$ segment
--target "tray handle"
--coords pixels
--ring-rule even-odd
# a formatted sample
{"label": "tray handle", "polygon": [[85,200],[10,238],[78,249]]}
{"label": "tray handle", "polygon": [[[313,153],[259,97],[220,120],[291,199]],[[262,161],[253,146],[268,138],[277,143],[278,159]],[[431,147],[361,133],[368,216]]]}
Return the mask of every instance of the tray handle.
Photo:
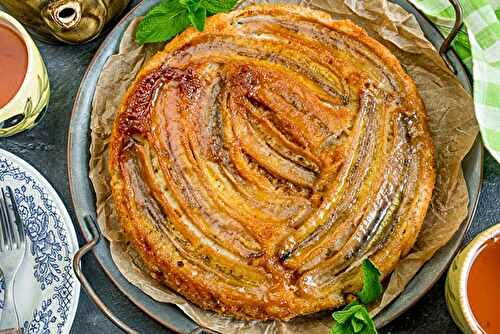
{"label": "tray handle", "polygon": [[[88,242],[83,245],[75,254],[73,261],[73,266],[75,274],[87,294],[106,317],[122,331],[128,334],[139,334],[139,332],[131,328],[117,317],[104,303],[97,294],[87,279],[81,268],[82,258],[98,244],[101,239],[101,233],[94,219],[89,215],[84,217],[85,226],[88,232],[82,230],[83,233],[89,235]],[[198,327],[188,334],[219,334],[206,328]]]}
{"label": "tray handle", "polygon": [[452,42],[460,30],[463,23],[463,11],[461,6],[459,0],[450,0],[451,3],[455,11],[455,21],[454,25],[452,29],[441,45],[439,52],[440,55],[443,59],[449,68],[456,74],[456,70],[451,63],[451,62],[447,55],[447,52],[450,48]]}
{"label": "tray handle", "polygon": [[81,247],[75,254],[73,261],[73,268],[76,276],[87,294],[108,319],[119,328],[126,333],[131,334],[137,334],[140,333],[131,328],[117,317],[113,313],[104,303],[97,294],[87,279],[81,268],[82,258],[97,245],[101,238],[100,236],[100,232],[93,218],[87,215],[84,219],[85,224],[91,236],[90,240]]}

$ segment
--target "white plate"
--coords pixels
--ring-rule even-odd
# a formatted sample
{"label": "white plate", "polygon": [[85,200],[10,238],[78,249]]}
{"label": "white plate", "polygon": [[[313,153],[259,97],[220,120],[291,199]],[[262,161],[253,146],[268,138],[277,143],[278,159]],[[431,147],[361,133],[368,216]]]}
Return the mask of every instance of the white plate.
{"label": "white plate", "polygon": [[[44,177],[24,160],[0,148],[0,186],[8,185],[13,189],[27,235],[26,255],[17,275],[14,289],[15,297],[25,334],[64,334],[69,333],[74,319],[79,298],[80,290],[80,285],[73,272],[72,259],[78,248],[78,243],[71,219],[63,203],[56,192]],[[4,289],[3,278],[0,278],[0,309],[3,308],[3,295]]]}

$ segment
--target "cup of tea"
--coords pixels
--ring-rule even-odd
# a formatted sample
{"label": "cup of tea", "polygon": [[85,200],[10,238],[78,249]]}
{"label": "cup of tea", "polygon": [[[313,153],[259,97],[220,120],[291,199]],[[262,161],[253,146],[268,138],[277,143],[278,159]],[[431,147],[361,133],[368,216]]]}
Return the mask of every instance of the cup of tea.
{"label": "cup of tea", "polygon": [[0,128],[0,137],[10,136],[17,133],[31,128],[39,122],[46,110],[49,101],[50,91],[48,76],[46,68],[38,49],[27,32],[17,20],[0,10]]}
{"label": "cup of tea", "polygon": [[445,293],[448,309],[453,319],[463,333],[500,333],[500,316],[498,305],[500,298],[500,285],[497,281],[500,277],[500,223],[482,232],[457,255],[450,266],[446,280]]}

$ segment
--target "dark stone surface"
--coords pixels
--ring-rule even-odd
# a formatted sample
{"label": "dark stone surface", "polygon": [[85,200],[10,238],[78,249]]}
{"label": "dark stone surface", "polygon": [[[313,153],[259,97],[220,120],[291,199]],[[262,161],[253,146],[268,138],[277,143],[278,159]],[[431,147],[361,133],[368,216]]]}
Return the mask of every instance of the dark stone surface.
{"label": "dark stone surface", "polygon": [[[51,87],[50,105],[46,116],[36,128],[9,138],[0,139],[0,147],[17,155],[29,162],[47,178],[57,191],[66,205],[71,216],[75,219],[69,192],[67,171],[66,150],[68,128],[73,101],[81,79],[85,70],[102,39],[80,46],[65,46],[37,43],[48,68]],[[444,296],[444,276],[413,308],[380,331],[384,333],[460,333],[447,312]],[[117,316],[142,333],[170,333],[168,331],[149,318],[130,302],[109,280],[91,254],[84,259],[83,269],[98,294]],[[471,228],[467,236],[468,240],[482,230],[500,221],[500,165],[486,152],[485,157],[484,179],[478,208]],[[97,309],[82,290],[78,309],[71,333],[75,334],[98,333],[117,333],[121,332]],[[74,225],[81,243],[82,239],[77,226]]]}

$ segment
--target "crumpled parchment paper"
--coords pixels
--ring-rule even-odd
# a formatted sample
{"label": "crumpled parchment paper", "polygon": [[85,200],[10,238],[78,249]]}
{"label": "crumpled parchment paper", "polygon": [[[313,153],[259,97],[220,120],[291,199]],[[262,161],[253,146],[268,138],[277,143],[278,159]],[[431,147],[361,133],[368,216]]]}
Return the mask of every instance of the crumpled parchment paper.
{"label": "crumpled parchment paper", "polygon": [[[449,70],[434,48],[425,38],[415,18],[399,6],[384,0],[288,0],[287,3],[296,3],[329,12],[335,18],[347,18],[362,27],[373,37],[390,49],[416,83],[427,110],[429,126],[436,149],[437,167],[437,182],[425,221],[416,243],[412,250],[398,265],[388,280],[387,287],[379,304],[371,311],[372,315],[378,313],[401,293],[406,285],[422,266],[435,252],[449,241],[467,215],[468,195],[460,163],[475,140],[478,130],[474,116],[472,99]],[[115,114],[129,85],[146,60],[153,54],[162,49],[163,44],[139,46],[134,42],[133,34],[141,18],[137,18],[129,27],[123,36],[118,54],[110,57],[100,76],[95,92],[91,121],[92,141],[91,146],[90,175],[96,194],[98,223],[105,237],[109,240],[113,259],[123,275],[133,284],[157,301],[176,304],[192,319],[203,326],[222,333],[311,334],[327,333],[332,322],[331,311],[296,318],[288,322],[276,321],[242,321],[218,315],[201,309],[152,279],[143,269],[137,255],[130,249],[121,233],[114,211],[109,183],[110,177],[107,169],[108,145]],[[245,1],[239,7],[255,3],[279,3],[280,1],[267,0]]]}

